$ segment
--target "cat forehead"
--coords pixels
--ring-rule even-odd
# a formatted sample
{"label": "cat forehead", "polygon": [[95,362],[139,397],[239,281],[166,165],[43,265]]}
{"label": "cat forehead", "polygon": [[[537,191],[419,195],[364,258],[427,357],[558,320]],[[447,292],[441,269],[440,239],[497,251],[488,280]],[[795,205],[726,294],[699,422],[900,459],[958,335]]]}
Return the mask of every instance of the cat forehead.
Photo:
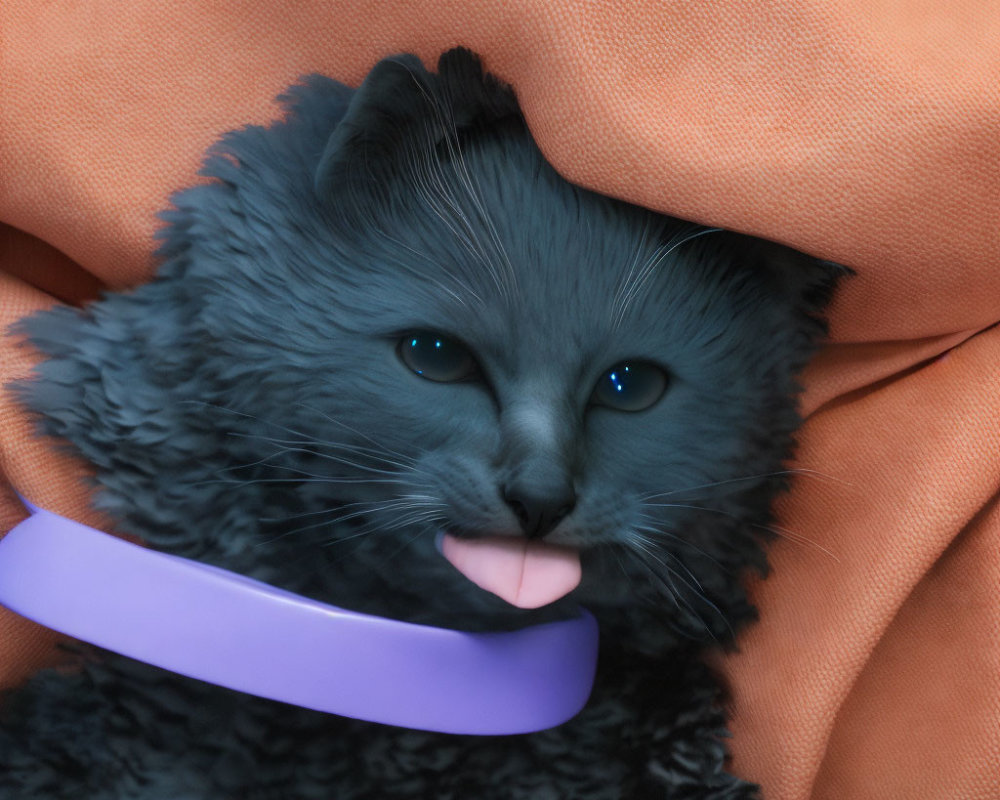
{"label": "cat forehead", "polygon": [[584,190],[565,181],[544,161],[530,140],[497,136],[460,155],[418,154],[419,168],[399,175],[373,203],[363,268],[376,274],[383,287],[395,286],[398,301],[435,306],[444,316],[472,317],[486,324],[503,321],[507,327],[600,330],[615,326],[642,308],[641,298],[673,280],[671,252],[702,229]]}
{"label": "cat forehead", "polygon": [[610,366],[611,361],[625,357],[669,362],[692,332],[717,323],[703,318],[706,302],[717,309],[727,304],[727,297],[708,291],[708,285],[698,279],[701,258],[678,258],[666,247],[638,237],[610,245],[607,241],[579,242],[579,248],[555,248],[552,252],[510,249],[488,266],[474,261],[475,280],[467,272],[457,276],[443,264],[425,264],[420,272],[389,270],[360,304],[368,303],[371,332],[431,330],[455,337],[472,347],[478,357],[514,377],[545,371],[572,376],[582,370]]}

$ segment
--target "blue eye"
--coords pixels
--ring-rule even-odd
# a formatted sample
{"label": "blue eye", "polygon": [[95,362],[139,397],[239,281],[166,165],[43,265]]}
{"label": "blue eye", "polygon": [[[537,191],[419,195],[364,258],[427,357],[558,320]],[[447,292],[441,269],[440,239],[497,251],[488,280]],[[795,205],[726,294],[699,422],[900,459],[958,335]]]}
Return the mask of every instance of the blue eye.
{"label": "blue eye", "polygon": [[639,411],[650,407],[663,395],[668,383],[667,375],[659,366],[645,362],[626,361],[616,364],[601,376],[592,394],[590,403],[624,411]]}
{"label": "blue eye", "polygon": [[478,372],[478,367],[474,358],[465,347],[454,340],[434,332],[418,332],[403,336],[396,349],[402,362],[415,373],[429,380],[440,382],[456,382],[474,377]]}

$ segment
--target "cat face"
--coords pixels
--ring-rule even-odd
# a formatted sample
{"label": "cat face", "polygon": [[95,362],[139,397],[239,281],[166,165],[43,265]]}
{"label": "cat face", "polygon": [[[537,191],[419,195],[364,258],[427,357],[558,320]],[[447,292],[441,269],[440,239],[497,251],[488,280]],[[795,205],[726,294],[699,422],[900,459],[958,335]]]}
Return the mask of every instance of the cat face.
{"label": "cat face", "polygon": [[[47,430],[72,440],[100,470],[107,506],[129,530],[164,548],[192,555],[358,610],[471,629],[509,627],[570,613],[579,601],[610,614],[655,613],[685,637],[724,638],[749,611],[739,580],[745,568],[764,566],[760,545],[795,427],[795,378],[823,327],[815,318],[831,286],[831,268],[773,244],[672,219],[569,185],[546,163],[529,136],[510,91],[482,75],[474,57],[457,50],[443,57],[437,77],[408,57],[380,63],[357,92],[318,78],[293,91],[289,118],[275,127],[233,133],[205,168],[218,182],[180,194],[168,219],[160,278],[130,295],[109,297],[84,318],[42,316],[25,326],[35,343],[55,356],[23,396],[48,419]],[[536,610],[523,610],[478,587],[441,557],[441,533],[460,541],[505,537],[557,544],[582,560],[583,580],[569,595]],[[72,397],[51,389],[70,368],[92,391]],[[129,398],[114,388],[128,377]]]}

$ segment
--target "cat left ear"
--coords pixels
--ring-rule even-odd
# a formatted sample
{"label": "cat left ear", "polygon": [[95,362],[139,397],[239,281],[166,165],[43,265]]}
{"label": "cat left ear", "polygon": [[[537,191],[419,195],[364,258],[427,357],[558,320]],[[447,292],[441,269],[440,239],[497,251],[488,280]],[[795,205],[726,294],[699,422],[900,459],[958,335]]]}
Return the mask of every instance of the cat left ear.
{"label": "cat left ear", "polygon": [[337,187],[350,183],[353,169],[362,167],[370,171],[373,166],[390,161],[408,127],[415,125],[425,115],[424,110],[431,95],[430,75],[415,55],[401,55],[382,60],[374,67],[354,94],[346,112],[327,141],[315,175],[316,191],[322,197],[328,197]]}
{"label": "cat left ear", "polygon": [[484,74],[479,58],[466,49],[456,48],[443,54],[439,61],[437,74],[429,73],[417,56],[408,54],[390,57],[378,62],[351,98],[347,111],[327,141],[315,175],[315,187],[321,197],[328,198],[340,188],[378,180],[403,159],[412,156],[414,148],[432,149],[447,137],[481,124],[489,124],[501,118],[521,115],[513,91],[490,75]]}

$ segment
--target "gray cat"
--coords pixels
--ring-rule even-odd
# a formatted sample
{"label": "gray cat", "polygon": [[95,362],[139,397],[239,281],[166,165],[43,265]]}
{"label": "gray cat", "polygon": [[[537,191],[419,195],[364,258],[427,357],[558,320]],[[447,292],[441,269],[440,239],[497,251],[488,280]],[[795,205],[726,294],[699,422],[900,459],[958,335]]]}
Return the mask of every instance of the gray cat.
{"label": "gray cat", "polygon": [[[550,731],[515,737],[470,737],[416,732],[330,716],[230,692],[82,645],[73,674],[45,672],[3,699],[0,721],[0,798],[264,799],[269,798],[751,798],[758,790],[726,773],[724,690],[700,659],[706,647],[730,646],[735,630],[755,616],[741,583],[748,570],[764,572],[771,499],[786,486],[800,371],[825,333],[821,315],[841,269],[772,243],[672,219],[568,184],[547,164],[531,139],[512,91],[483,72],[475,55],[455,49],[432,75],[411,55],[381,61],[357,91],[316,75],[288,91],[284,121],[231,133],[213,150],[202,171],[212,182],[178,194],[165,218],[159,276],[131,293],[111,294],[82,311],[62,308],[27,319],[20,330],[50,358],[16,392],[40,416],[43,432],[66,440],[97,469],[97,504],[127,532],[164,551],[208,562],[347,608],[411,621],[471,630],[501,630],[566,617],[584,604],[601,624],[601,656],[593,699],[576,719]],[[556,553],[566,572],[537,578],[526,600],[502,585],[481,589],[495,542],[525,541],[526,564],[538,553]]]}

